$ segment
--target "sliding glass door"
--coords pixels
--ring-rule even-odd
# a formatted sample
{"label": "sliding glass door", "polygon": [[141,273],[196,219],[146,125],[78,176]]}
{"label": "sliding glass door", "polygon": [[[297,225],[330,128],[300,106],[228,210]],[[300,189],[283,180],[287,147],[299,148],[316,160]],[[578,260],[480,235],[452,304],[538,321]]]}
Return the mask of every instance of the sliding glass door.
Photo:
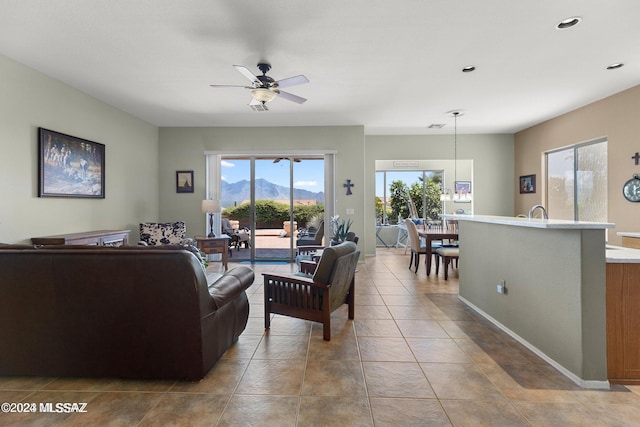
{"label": "sliding glass door", "polygon": [[[409,217],[439,220],[443,210],[443,204],[440,198],[442,191],[443,171],[439,170],[393,171],[376,171],[376,224],[395,224],[399,217],[405,218]],[[415,207],[415,212],[410,211]]]}
{"label": "sliding glass door", "polygon": [[320,156],[304,156],[271,155],[267,156],[222,156],[220,165],[221,201],[223,216],[229,219],[232,224],[237,224],[240,229],[246,228],[251,237],[249,248],[242,247],[232,253],[232,260],[245,259],[251,261],[290,261],[294,259],[295,243],[300,229],[304,228],[318,216],[323,216],[324,208],[324,158]]}

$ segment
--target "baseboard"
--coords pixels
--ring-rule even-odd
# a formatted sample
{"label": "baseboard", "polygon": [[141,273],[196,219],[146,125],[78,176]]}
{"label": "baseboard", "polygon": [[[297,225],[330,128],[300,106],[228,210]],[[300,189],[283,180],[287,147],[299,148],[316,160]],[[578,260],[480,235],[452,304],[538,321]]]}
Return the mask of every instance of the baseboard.
{"label": "baseboard", "polygon": [[547,355],[542,351],[514,332],[472,303],[458,294],[458,298],[465,304],[520,343],[544,360],[580,387],[587,389],[610,389],[610,384],[608,380],[603,381],[593,380],[585,380],[580,378],[572,372],[568,370]]}

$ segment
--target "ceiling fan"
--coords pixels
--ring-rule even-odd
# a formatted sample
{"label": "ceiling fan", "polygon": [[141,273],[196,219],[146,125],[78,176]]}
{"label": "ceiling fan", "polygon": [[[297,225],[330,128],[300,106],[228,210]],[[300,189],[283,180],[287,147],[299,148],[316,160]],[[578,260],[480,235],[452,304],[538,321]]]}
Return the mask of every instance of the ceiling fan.
{"label": "ceiling fan", "polygon": [[[288,157],[280,157],[273,160],[273,163],[278,163],[282,160],[289,160],[292,158]],[[301,162],[301,159],[299,158],[293,158],[293,161],[296,162]]]}
{"label": "ceiling fan", "polygon": [[214,88],[227,87],[236,87],[250,89],[252,93],[252,99],[248,106],[257,111],[269,111],[266,104],[278,96],[290,101],[300,104],[304,103],[308,99],[280,90],[280,88],[293,86],[307,83],[310,81],[303,75],[295,76],[279,80],[275,80],[266,74],[271,68],[270,64],[266,62],[261,62],[256,65],[263,75],[258,76],[254,75],[247,67],[240,65],[234,65],[233,67],[249,80],[250,80],[253,86],[227,85],[209,85]]}

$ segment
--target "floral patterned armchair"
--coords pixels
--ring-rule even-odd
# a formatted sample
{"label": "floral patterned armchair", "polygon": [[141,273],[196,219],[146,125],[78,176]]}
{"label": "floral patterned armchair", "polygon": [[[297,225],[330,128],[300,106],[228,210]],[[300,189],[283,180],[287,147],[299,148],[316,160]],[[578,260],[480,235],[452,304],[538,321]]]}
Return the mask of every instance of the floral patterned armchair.
{"label": "floral patterned armchair", "polygon": [[194,245],[193,239],[186,237],[186,224],[182,221],[177,222],[161,223],[139,223],[140,239],[139,244],[146,246],[154,246],[168,244],[183,244]]}

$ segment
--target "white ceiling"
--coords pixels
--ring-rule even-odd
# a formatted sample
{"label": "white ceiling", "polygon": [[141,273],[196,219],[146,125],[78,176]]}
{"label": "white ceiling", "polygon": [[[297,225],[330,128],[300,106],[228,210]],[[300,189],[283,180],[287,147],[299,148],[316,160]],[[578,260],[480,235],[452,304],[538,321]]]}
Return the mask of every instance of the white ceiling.
{"label": "white ceiling", "polygon": [[[291,0],[0,0],[0,53],[157,126],[293,126],[364,125],[366,134],[425,134],[452,133],[453,119],[445,113],[458,108],[466,114],[457,120],[459,133],[512,133],[640,83],[640,0],[331,0],[317,1]],[[257,61],[268,60],[273,67],[269,74],[277,80],[300,74],[307,75],[311,83],[285,89],[309,100],[301,105],[279,98],[270,103],[268,112],[254,112],[247,106],[252,94],[243,88],[212,89],[209,84],[249,84],[231,65],[245,65],[258,75]],[[581,24],[564,32],[554,28],[559,21],[572,16],[582,16]],[[626,66],[610,72],[604,67],[620,61]],[[431,123],[447,124],[441,131],[426,128]],[[460,72],[468,64],[478,67],[473,73]]]}

